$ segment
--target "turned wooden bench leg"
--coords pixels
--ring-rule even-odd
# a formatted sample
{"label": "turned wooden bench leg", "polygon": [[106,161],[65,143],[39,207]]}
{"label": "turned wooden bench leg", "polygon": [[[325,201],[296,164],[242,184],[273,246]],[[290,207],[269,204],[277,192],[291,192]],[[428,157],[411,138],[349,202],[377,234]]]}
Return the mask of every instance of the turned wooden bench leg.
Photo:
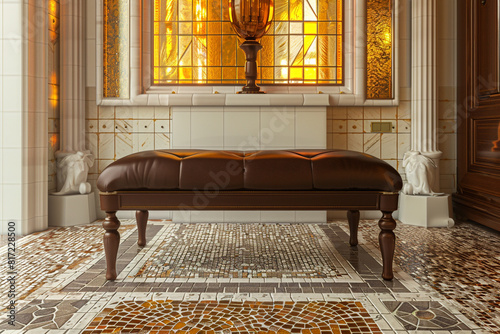
{"label": "turned wooden bench leg", "polygon": [[144,247],[146,244],[146,230],[149,213],[147,210],[138,210],[140,211],[136,211],[136,219],[138,231],[138,243],[137,241],[138,246]]}
{"label": "turned wooden bench leg", "polygon": [[393,264],[395,245],[395,235],[393,231],[396,227],[396,222],[392,216],[392,211],[382,211],[383,215],[379,222],[379,226],[381,230],[379,237],[379,241],[383,262],[383,272],[382,277],[386,280],[393,280]]}
{"label": "turned wooden bench leg", "polygon": [[120,235],[117,229],[120,227],[120,223],[116,215],[116,211],[107,211],[105,220],[103,223],[103,227],[106,231],[103,239],[106,261],[106,265],[107,269],[106,274],[106,279],[111,280],[115,280],[117,277],[116,266],[116,262],[120,239]]}
{"label": "turned wooden bench leg", "polygon": [[349,221],[350,235],[350,246],[354,246],[358,245],[358,228],[359,224],[360,214],[359,210],[349,210],[347,213],[348,223]]}

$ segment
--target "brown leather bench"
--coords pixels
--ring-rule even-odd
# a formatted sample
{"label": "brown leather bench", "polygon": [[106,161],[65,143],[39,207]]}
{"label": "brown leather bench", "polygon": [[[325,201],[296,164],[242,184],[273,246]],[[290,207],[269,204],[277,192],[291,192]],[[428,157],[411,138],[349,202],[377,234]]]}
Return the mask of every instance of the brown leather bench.
{"label": "brown leather bench", "polygon": [[359,210],[380,210],[383,214],[379,222],[380,230],[379,239],[383,263],[383,278],[390,281],[393,277],[392,265],[395,245],[394,231],[396,223],[392,216],[398,205],[398,192],[402,186],[401,177],[395,169],[385,162],[366,154],[342,150],[274,150],[243,152],[233,151],[186,150],[156,150],[132,154],[110,164],[99,176],[97,186],[100,191],[101,209],[106,212],[104,242],[107,267],[106,279],[116,279],[116,260],[120,237],[118,230],[120,223],[116,216],[117,210],[137,210],[136,214],[139,238],[138,246],[146,245],[145,233],[149,210],[347,210],[350,229],[350,245],[357,245],[357,232],[359,220]]}

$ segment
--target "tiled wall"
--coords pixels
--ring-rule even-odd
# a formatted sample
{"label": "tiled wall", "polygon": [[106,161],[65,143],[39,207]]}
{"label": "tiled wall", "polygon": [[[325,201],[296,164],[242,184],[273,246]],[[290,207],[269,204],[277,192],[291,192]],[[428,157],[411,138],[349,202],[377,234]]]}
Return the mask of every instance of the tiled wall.
{"label": "tiled wall", "polygon": [[95,87],[87,87],[86,94],[87,101],[86,106],[86,146],[95,156],[95,162],[89,173],[89,181],[95,190],[95,183],[100,172],[112,162],[117,159],[132,153],[146,150],[170,148],[171,126],[171,118],[170,108],[166,107],[98,107],[95,102],[96,92]]}
{"label": "tiled wall", "polygon": [[0,77],[0,127],[1,131],[0,152],[0,205],[1,233],[6,234],[8,220],[16,221],[16,234],[20,235],[42,230],[47,227],[47,140],[47,60],[46,56],[47,40],[47,22],[39,19],[41,15],[45,18],[47,14],[47,3],[43,1],[28,0],[24,1],[0,0],[0,33],[1,41],[0,52],[1,56]]}

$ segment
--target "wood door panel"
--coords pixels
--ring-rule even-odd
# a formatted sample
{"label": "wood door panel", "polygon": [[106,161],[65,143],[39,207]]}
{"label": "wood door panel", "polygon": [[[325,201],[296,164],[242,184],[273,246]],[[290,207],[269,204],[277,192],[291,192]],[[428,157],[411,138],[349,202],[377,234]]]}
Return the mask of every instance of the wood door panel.
{"label": "wood door panel", "polygon": [[498,17],[498,2],[495,0],[489,0],[484,2],[480,1],[476,1],[478,21],[477,22],[477,69],[477,78],[480,82],[479,91],[479,96],[489,95],[498,93],[498,39],[498,27],[496,26]]}
{"label": "wood door panel", "polygon": [[493,169],[492,173],[500,176],[500,118],[494,118],[492,119],[472,119],[472,132],[473,130],[472,143],[473,147],[472,164],[471,168],[475,167],[479,169],[480,172],[483,167],[485,173],[490,173],[490,169]]}
{"label": "wood door panel", "polygon": [[470,219],[500,231],[500,98],[498,81],[500,64],[499,39],[499,0],[457,0],[458,56],[458,78],[457,83],[458,103],[457,160],[458,172],[457,180],[458,186],[457,192],[453,197],[455,211]]}

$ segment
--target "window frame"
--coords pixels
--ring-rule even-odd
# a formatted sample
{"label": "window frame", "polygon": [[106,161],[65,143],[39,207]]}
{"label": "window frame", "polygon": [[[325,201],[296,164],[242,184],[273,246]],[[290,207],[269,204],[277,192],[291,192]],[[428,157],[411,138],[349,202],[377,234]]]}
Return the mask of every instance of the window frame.
{"label": "window frame", "polygon": [[[342,87],[345,83],[345,63],[346,59],[345,50],[345,16],[346,4],[350,0],[342,0],[342,16],[341,20],[342,24],[342,57],[341,74],[342,76],[341,83],[330,84],[313,83],[259,83],[260,70],[256,82],[260,87],[287,86],[319,86],[323,87],[334,86]],[[150,72],[152,77],[151,82],[151,87],[187,86],[242,86],[244,83],[181,83],[159,83],[157,84],[153,83],[154,79],[154,72],[155,68],[154,63],[154,53],[152,52],[150,56]],[[152,19],[154,10],[154,3],[157,0],[151,0],[148,4],[153,3],[149,8],[144,9],[143,15],[149,15],[148,19],[150,32],[154,32],[154,19]],[[150,33],[150,45],[154,47],[154,33]],[[260,68],[260,63],[256,63],[259,70]],[[285,66],[289,69],[293,66],[290,65]],[[326,66],[329,67],[333,67],[337,68],[339,66]],[[276,64],[271,67],[276,69]],[[298,22],[309,22],[303,20]],[[321,0],[317,0],[319,5]],[[290,31],[287,36],[291,36]],[[235,68],[240,68],[236,64]],[[306,65],[301,65],[303,69]],[[318,38],[319,34],[314,35]],[[315,66],[319,69],[321,66]],[[319,22],[317,19],[315,22]]]}

